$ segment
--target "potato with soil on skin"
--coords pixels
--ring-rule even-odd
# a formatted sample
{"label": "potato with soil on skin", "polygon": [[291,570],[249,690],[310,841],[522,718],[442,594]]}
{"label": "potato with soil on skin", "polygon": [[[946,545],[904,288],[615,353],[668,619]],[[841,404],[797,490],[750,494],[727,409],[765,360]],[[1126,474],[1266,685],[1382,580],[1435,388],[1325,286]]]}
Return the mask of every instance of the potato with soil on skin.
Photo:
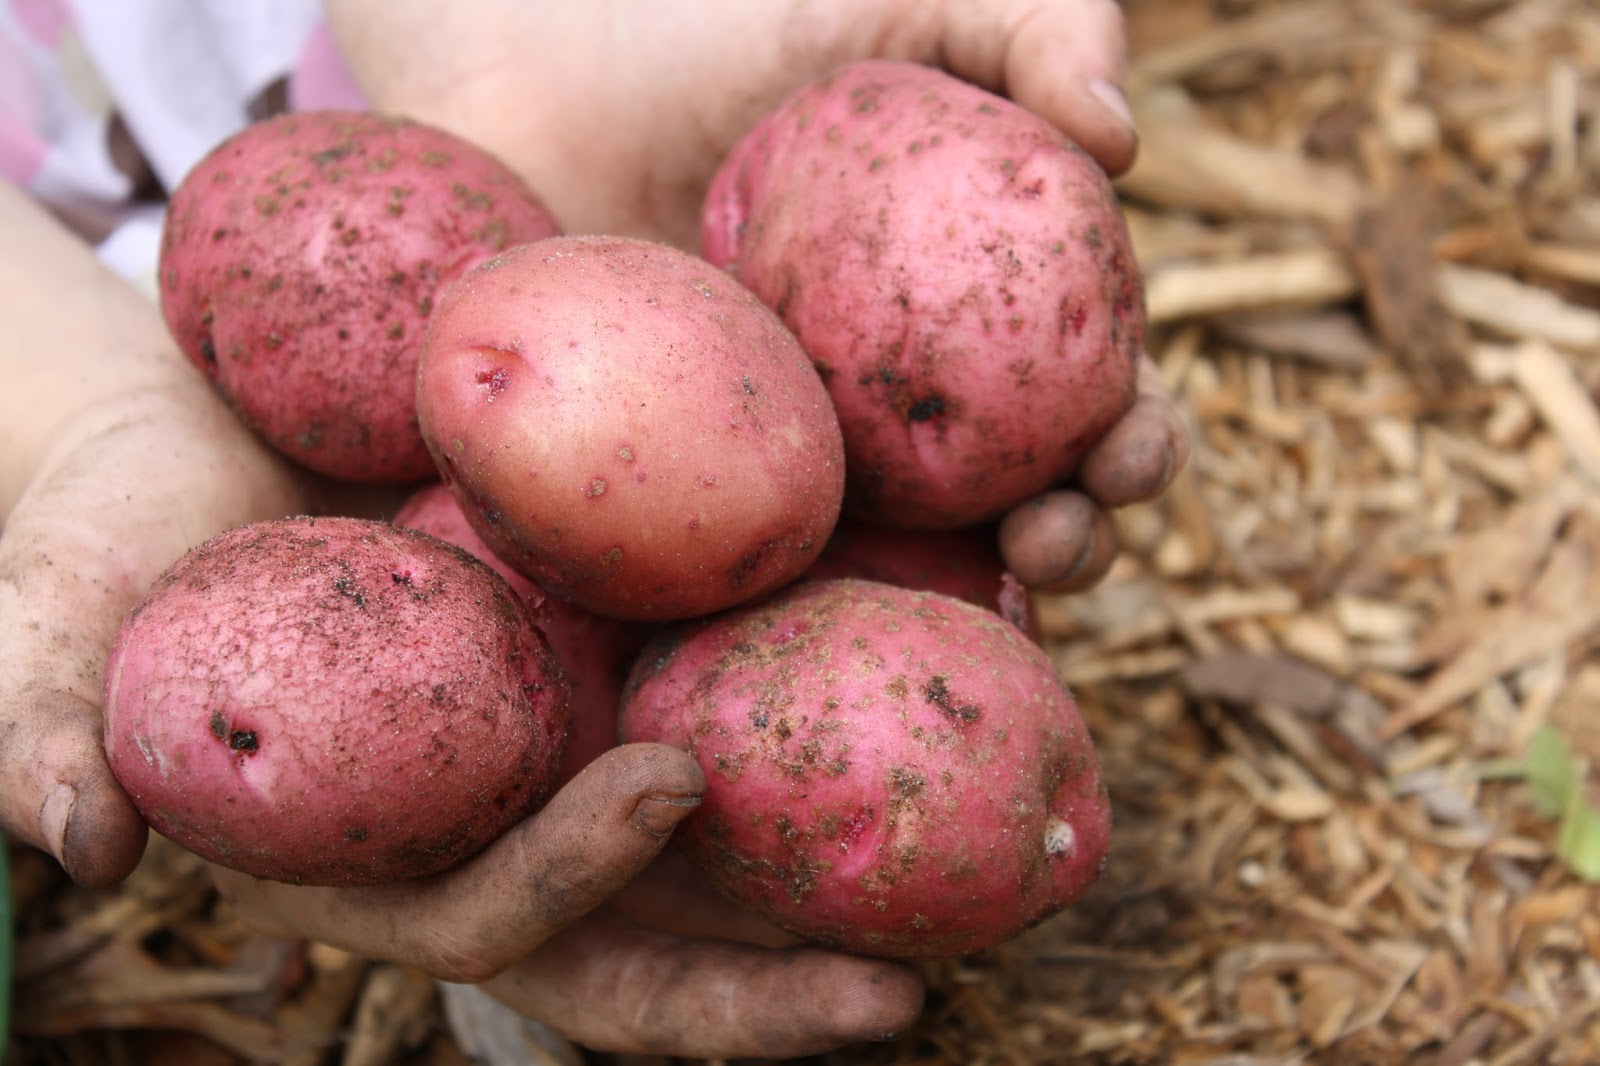
{"label": "potato with soil on skin", "polygon": [[1068,906],[1096,880],[1109,844],[1110,814],[1095,749],[1074,701],[1041,649],[993,613],[951,597],[852,579],[799,583],[756,605],[674,628],[651,642],[637,660],[624,693],[622,739],[670,743],[695,754],[709,781],[702,806],[678,828],[673,839],[726,895],[802,938],[862,954],[905,958],[951,956],[990,948]]}
{"label": "potato with soil on skin", "polygon": [[555,779],[558,788],[605,751],[617,745],[617,716],[622,686],[634,656],[648,637],[649,627],[599,616],[556,598],[498,558],[470,526],[450,490],[437,481],[415,490],[395,513],[393,524],[431,534],[468,552],[500,573],[528,608],[535,623],[549,643],[571,687],[571,723],[566,750]]}
{"label": "potato with soil on skin", "polygon": [[911,528],[952,528],[988,521],[1068,478],[1086,452],[1132,406],[1144,329],[1142,285],[1111,183],[1093,160],[1047,121],[1000,97],[934,69],[906,62],[869,61],[853,64],[800,90],[758,122],[726,158],[709,189],[701,223],[706,258],[725,266],[778,312],[817,364],[837,408],[845,437],[849,475],[845,514],[872,522]]}
{"label": "potato with soil on skin", "polygon": [[291,518],[239,526],[193,549],[160,576],[121,628],[108,659],[104,741],[111,770],[151,828],[212,862],[262,878],[314,885],[374,884],[431,875],[466,859],[538,807],[561,759],[569,711],[567,681],[528,613],[503,579],[465,552],[423,533],[356,518]]}
{"label": "potato with soil on skin", "polygon": [[621,237],[559,237],[509,251],[469,272],[439,301],[418,372],[417,403],[424,438],[473,527],[495,554],[554,594],[598,614],[630,620],[663,621],[710,613],[763,595],[798,577],[819,553],[838,517],[844,478],[842,441],[833,407],[805,354],[771,311],[724,273],[696,257],[664,245]]}
{"label": "potato with soil on skin", "polygon": [[490,154],[440,129],[408,120],[358,112],[316,111],[286,115],[251,125],[218,146],[187,175],[171,197],[159,267],[161,306],[169,328],[188,358],[207,374],[245,422],[282,453],[310,469],[344,480],[403,484],[433,475],[415,419],[415,370],[425,327],[439,292],[465,269],[513,245],[557,234],[559,225],[534,191]]}

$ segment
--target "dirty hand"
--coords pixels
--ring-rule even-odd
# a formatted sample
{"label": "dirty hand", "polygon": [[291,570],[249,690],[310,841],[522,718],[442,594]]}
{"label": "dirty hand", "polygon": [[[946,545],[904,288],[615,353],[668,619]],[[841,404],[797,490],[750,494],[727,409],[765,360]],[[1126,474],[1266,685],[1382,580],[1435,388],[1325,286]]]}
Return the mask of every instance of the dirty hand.
{"label": "dirty hand", "polygon": [[446,981],[478,983],[501,1002],[593,1050],[655,1053],[698,1058],[791,1057],[899,1034],[922,1010],[923,986],[914,969],[797,945],[791,938],[717,897],[676,852],[661,853],[676,824],[696,808],[705,781],[691,756],[662,745],[633,744],[607,751],[564,786],[543,809],[463,865],[422,881],[353,888],[296,887],[214,869],[216,883],[248,925],[268,934],[321,940],[365,956],[407,963]]}
{"label": "dirty hand", "polygon": [[[234,525],[295,513],[371,513],[377,501],[333,488],[289,467],[257,441],[176,351],[154,304],[96,261],[92,252],[16,189],[0,184],[0,253],[0,288],[13,298],[0,342],[0,423],[14,431],[0,474],[0,834],[51,853],[80,884],[108,887],[128,875],[144,851],[148,829],[105,763],[101,707],[106,657],[122,621],[152,581],[190,547]],[[602,911],[595,909],[648,866],[699,797],[704,779],[691,756],[656,744],[614,748],[561,790],[540,812],[463,866],[430,880],[366,889],[297,888],[214,869],[216,880],[246,922],[284,936],[320,939],[368,955],[414,965],[447,980],[482,980],[508,1003],[596,1046],[671,1047],[706,1055],[798,1054],[904,1029],[921,1009],[921,981],[906,968],[786,945],[787,941],[659,867]]]}

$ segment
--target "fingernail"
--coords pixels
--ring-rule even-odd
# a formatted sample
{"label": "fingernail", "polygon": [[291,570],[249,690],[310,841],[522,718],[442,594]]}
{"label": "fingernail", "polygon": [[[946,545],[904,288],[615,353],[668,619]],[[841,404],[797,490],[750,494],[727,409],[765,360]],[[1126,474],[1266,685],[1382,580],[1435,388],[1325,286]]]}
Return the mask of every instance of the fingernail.
{"label": "fingernail", "polygon": [[1160,492],[1169,486],[1176,473],[1176,452],[1169,444],[1164,465],[1158,478],[1155,491]]}
{"label": "fingernail", "polygon": [[1070,581],[1078,576],[1094,555],[1096,536],[1093,522],[1091,521],[1081,552],[1067,572],[1060,577],[1059,581]]}
{"label": "fingernail", "polygon": [[1117,85],[1107,80],[1098,79],[1089,83],[1088,90],[1101,104],[1118,117],[1120,121],[1131,128],[1135,126],[1134,116],[1123,92]]}
{"label": "fingernail", "polygon": [[64,849],[65,837],[76,796],[75,789],[68,785],[60,784],[48,794],[40,808],[39,823],[45,845],[59,862],[64,865]]}
{"label": "fingernail", "polygon": [[640,800],[635,810],[634,822],[637,827],[653,836],[662,837],[669,835],[688,813],[700,805],[703,796],[697,794],[647,795]]}

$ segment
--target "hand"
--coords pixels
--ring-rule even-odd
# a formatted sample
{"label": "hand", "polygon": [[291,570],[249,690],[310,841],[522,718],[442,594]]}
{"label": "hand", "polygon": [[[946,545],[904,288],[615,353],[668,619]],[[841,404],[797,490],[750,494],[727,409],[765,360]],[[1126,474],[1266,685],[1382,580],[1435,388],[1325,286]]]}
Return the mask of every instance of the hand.
{"label": "hand", "polygon": [[677,823],[695,808],[705,781],[692,757],[674,748],[639,743],[609,750],[569,782],[541,811],[459,867],[423,881],[362,888],[303,888],[216,869],[217,884],[245,922],[268,934],[318,939],[363,955],[407,963],[449,982],[477,982],[502,1002],[594,1050],[653,1052],[692,1057],[790,1057],[897,1033],[911,1024],[922,1006],[922,982],[909,967],[795,946],[793,939],[715,896],[676,852],[659,854]]}
{"label": "hand", "polygon": [[[0,340],[0,369],[14,385],[0,395],[0,422],[18,430],[0,480],[8,507],[0,537],[0,832],[48,852],[81,884],[108,887],[128,875],[143,853],[148,829],[107,768],[100,739],[105,658],[122,620],[154,578],[188,548],[220,531],[250,521],[293,513],[374,513],[366,494],[334,489],[286,465],[252,436],[174,349],[154,304],[103,268],[86,248],[10,186],[0,186],[0,249],[28,255],[0,255],[0,287],[13,299]],[[557,794],[540,812],[460,868],[426,881],[364,889],[293,888],[217,869],[214,877],[246,921],[282,935],[322,939],[454,980],[483,981],[509,1003],[599,1046],[674,1047],[693,1053],[799,1054],[905,1028],[921,1007],[921,982],[905,968],[803,949],[775,950],[788,940],[683,880],[664,863],[602,911],[594,910],[653,861],[678,821],[694,807],[704,780],[690,755],[658,745],[634,745],[610,751]],[[721,1011],[712,1025],[681,1027],[709,1010]],[[771,994],[752,998],[731,994],[729,982]]]}
{"label": "hand", "polygon": [[[1131,166],[1138,140],[1119,90],[1125,67],[1124,25],[1115,0],[769,0],[647,5],[605,0],[530,3],[508,0],[447,6],[422,0],[329,0],[330,20],[354,75],[375,107],[441,125],[494,152],[528,178],[569,231],[619,233],[664,240],[695,251],[701,199],[722,156],[756,118],[806,81],[843,62],[875,55],[936,63],[1044,115],[1077,140],[1114,176]],[[1001,545],[1006,562],[1025,585],[1057,591],[1084,589],[1104,577],[1119,549],[1109,510],[1160,494],[1188,459],[1189,433],[1151,365],[1141,373],[1138,404],[1088,458],[1074,484],[1017,507],[1002,524]]]}

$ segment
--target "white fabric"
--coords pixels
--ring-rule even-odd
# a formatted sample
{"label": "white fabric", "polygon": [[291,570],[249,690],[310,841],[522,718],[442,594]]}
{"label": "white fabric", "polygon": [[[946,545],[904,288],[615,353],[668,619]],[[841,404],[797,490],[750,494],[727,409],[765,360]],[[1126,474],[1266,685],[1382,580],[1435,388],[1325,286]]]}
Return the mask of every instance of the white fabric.
{"label": "white fabric", "polygon": [[269,83],[289,71],[311,31],[321,19],[320,0],[73,0],[72,5],[84,48],[161,184],[170,191],[213,146],[248,123],[247,103]]}

